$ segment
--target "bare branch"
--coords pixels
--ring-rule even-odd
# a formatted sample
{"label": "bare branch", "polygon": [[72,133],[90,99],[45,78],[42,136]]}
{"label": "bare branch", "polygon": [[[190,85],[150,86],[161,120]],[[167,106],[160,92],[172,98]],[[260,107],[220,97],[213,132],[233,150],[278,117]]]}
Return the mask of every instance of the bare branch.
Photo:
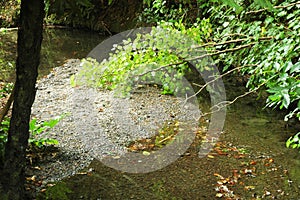
{"label": "bare branch", "polygon": [[139,77],[143,76],[149,73],[159,71],[171,66],[183,64],[190,61],[201,59],[205,57],[218,55],[224,53],[232,52],[246,48],[253,46],[256,42],[248,44],[245,45],[242,45],[238,47],[230,49],[222,50],[224,51],[219,51],[212,53],[205,54],[197,57],[185,59],[183,58],[181,58],[183,61],[178,62],[164,65],[154,69],[152,69],[140,74],[138,74]]}
{"label": "bare branch", "polygon": [[[237,67],[228,71],[225,73],[216,77],[216,78],[212,80],[207,82],[202,86],[201,87],[196,93],[186,98],[185,103],[192,98],[196,97],[199,94],[210,84],[223,77],[233,72],[234,71],[238,70],[243,68],[245,66],[240,66],[242,67]],[[195,85],[198,85],[194,83],[192,83]]]}
{"label": "bare branch", "polygon": [[205,54],[203,55],[191,58],[185,59],[186,62],[187,60],[187,62],[200,59],[210,56],[220,55],[220,54],[232,52],[246,48],[248,48],[252,46],[258,42],[253,42],[251,43],[239,46],[234,48],[222,50],[223,51],[218,51],[214,53]]}
{"label": "bare branch", "polygon": [[[232,52],[237,51],[242,49],[251,47],[252,46],[258,42],[253,42],[248,44],[247,44],[236,47],[235,48],[227,49],[221,51],[217,51],[212,53],[208,53],[203,55],[191,58],[179,58],[183,60],[175,63],[173,63],[164,65],[154,69],[149,70],[143,73],[136,75],[140,77],[150,73],[163,70],[167,68],[167,67],[174,66],[186,63],[191,61],[200,59],[211,56],[220,55],[220,54]],[[271,39],[271,37],[262,37],[261,40],[266,40]],[[232,72],[232,70],[229,71],[222,75],[220,76],[222,77]],[[233,71],[239,69],[241,68],[234,68]],[[196,94],[197,96],[201,91]],[[209,82],[206,86],[209,84],[210,84]],[[235,41],[237,41],[236,39]]]}
{"label": "bare branch", "polygon": [[172,66],[176,65],[174,66],[186,63],[186,61],[184,60],[179,62],[178,62],[165,65],[159,67],[154,69],[149,70],[143,73],[136,75],[140,77],[146,75],[146,74],[162,70],[168,67]]}
{"label": "bare branch", "polygon": [[234,98],[233,100],[229,101],[224,101],[220,102],[212,107],[211,106],[211,110],[213,110],[213,111],[206,113],[202,114],[200,118],[203,117],[207,116],[220,111],[222,109],[236,102],[237,100],[246,96],[257,91],[258,90],[272,79],[277,76],[275,75],[266,80],[262,83],[252,90],[249,91]]}
{"label": "bare branch", "polygon": [[5,105],[1,111],[0,114],[0,125],[1,123],[4,119],[4,118],[7,114],[14,100],[15,86],[13,86],[13,89]]}
{"label": "bare branch", "polygon": [[237,33],[234,33],[230,34],[226,34],[220,37],[220,38],[231,37],[237,36],[246,37],[250,37],[248,35]]}
{"label": "bare branch", "polygon": [[[250,39],[256,39],[253,37],[249,37],[247,38],[239,39],[224,41],[226,42],[217,43],[213,42],[215,43],[208,43],[201,45],[193,47],[194,48],[201,48],[209,46],[215,46],[226,45],[228,44],[241,42],[246,41]],[[258,41],[266,40],[270,40],[274,38],[275,37],[269,36],[265,37],[262,37],[258,38]]]}
{"label": "bare branch", "polygon": [[[292,3],[285,6],[274,6],[274,8],[277,8],[275,9],[280,8],[285,8],[290,7],[295,5],[300,4],[300,1],[297,2],[293,3]],[[265,8],[263,9],[258,9],[260,10],[246,12],[247,16],[249,14],[255,14],[268,10]]]}

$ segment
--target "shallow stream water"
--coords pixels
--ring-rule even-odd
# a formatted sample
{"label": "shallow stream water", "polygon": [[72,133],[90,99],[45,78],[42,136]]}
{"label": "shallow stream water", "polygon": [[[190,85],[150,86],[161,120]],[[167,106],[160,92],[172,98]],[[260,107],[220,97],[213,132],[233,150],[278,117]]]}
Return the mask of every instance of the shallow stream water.
{"label": "shallow stream water", "polygon": [[[125,173],[108,167],[99,161],[95,159],[89,167],[76,175],[65,179],[55,186],[51,188],[47,195],[60,191],[64,191],[70,199],[299,199],[300,189],[300,155],[297,150],[287,149],[284,142],[295,130],[282,122],[283,114],[278,115],[276,111],[262,110],[262,100],[257,101],[255,96],[250,96],[237,102],[228,108],[224,131],[213,150],[205,157],[199,158],[198,153],[201,143],[200,139],[196,139],[184,155],[176,161],[164,168],[150,173],[140,174]],[[234,92],[227,91],[229,97],[238,90],[242,92],[243,88],[234,84],[227,83],[227,90],[234,89]]]}

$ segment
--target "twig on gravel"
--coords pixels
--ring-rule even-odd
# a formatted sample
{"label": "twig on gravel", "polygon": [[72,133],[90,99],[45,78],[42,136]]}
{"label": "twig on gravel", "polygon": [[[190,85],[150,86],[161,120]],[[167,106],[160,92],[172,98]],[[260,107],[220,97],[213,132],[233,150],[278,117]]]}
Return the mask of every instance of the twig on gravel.
{"label": "twig on gravel", "polygon": [[14,86],[10,95],[5,105],[1,111],[0,114],[0,125],[4,119],[4,118],[7,114],[14,100],[15,86]]}

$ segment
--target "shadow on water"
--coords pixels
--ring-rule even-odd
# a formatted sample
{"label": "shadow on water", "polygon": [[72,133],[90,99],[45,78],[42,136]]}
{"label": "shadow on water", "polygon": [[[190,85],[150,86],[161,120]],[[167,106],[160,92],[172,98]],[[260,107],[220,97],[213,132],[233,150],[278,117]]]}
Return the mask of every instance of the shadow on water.
{"label": "shadow on water", "polygon": [[[64,198],[69,199],[299,199],[300,189],[300,155],[297,150],[287,149],[284,141],[296,130],[286,128],[286,124],[282,122],[283,114],[278,115],[276,111],[262,110],[263,100],[256,100],[254,96],[248,96],[228,108],[224,132],[212,152],[203,158],[198,158],[198,152],[201,141],[195,140],[186,153],[179,159],[163,169],[144,174],[130,174],[115,170],[104,165],[99,160],[94,160],[89,167],[74,176],[65,179],[49,189],[40,196],[46,196],[56,199]],[[231,83],[226,84],[228,98],[230,99],[239,92],[243,92],[244,88]]]}
{"label": "shadow on water", "polygon": [[[43,34],[43,38],[41,54],[41,63],[39,69],[39,73],[40,77],[46,75],[50,72],[52,68],[62,65],[67,59],[76,58],[80,59],[86,57],[89,52],[107,37],[102,36],[95,32],[85,31],[73,29],[45,29]],[[1,47],[0,54],[0,81],[5,82],[13,82],[15,74],[14,71],[16,57],[17,45],[17,31],[8,31],[5,33],[0,33],[0,43]]]}

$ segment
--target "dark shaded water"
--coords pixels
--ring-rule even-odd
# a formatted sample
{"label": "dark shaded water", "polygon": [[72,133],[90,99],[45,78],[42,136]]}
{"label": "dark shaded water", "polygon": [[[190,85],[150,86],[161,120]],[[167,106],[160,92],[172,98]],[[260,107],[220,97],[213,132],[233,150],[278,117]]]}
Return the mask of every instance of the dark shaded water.
{"label": "dark shaded water", "polygon": [[[45,29],[43,35],[43,39],[41,55],[41,63],[39,69],[39,73],[41,77],[48,74],[52,68],[62,65],[65,60],[73,58],[78,58],[80,59],[86,57],[89,52],[102,41],[103,41],[105,37],[98,34],[99,33],[93,32],[85,31],[69,29]],[[8,31],[5,33],[0,33],[0,43],[1,47],[0,52],[0,81],[5,82],[12,82],[14,79],[14,70],[16,55],[16,51],[17,31]]]}

